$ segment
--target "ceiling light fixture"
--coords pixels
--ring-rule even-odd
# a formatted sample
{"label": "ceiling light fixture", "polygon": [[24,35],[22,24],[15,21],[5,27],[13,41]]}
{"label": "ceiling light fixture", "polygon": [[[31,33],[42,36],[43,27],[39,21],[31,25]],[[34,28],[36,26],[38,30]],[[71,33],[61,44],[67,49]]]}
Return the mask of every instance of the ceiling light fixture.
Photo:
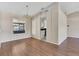
{"label": "ceiling light fixture", "polygon": [[29,7],[30,6],[26,5],[27,10],[26,11],[26,16],[28,16],[29,8]]}
{"label": "ceiling light fixture", "polygon": [[26,7],[26,12],[25,17],[28,19],[32,17],[29,15],[29,5],[24,6]]}

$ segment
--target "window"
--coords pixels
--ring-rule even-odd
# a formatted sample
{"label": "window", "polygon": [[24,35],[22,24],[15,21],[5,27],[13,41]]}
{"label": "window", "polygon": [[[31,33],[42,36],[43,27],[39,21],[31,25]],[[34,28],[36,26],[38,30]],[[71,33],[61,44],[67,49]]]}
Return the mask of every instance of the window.
{"label": "window", "polygon": [[25,33],[24,23],[13,23],[13,33],[16,34],[21,33]]}

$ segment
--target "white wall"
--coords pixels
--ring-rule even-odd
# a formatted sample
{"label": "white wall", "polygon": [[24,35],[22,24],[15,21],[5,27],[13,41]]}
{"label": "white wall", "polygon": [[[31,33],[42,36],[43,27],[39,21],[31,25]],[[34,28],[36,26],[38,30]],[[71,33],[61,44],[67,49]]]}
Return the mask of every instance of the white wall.
{"label": "white wall", "polygon": [[[4,13],[1,13],[0,16],[1,14],[0,19],[0,27],[1,25],[0,30],[0,36],[1,34],[0,38],[0,42],[4,42],[9,41],[20,39],[31,37],[31,29],[30,31],[31,27],[31,20],[29,20],[24,17],[20,17],[16,15],[14,15],[10,13],[6,13],[8,12]],[[25,21],[25,33],[21,34],[13,34],[13,24],[12,19],[14,18],[18,18],[16,19]]]}
{"label": "white wall", "polygon": [[59,12],[58,19],[58,44],[61,44],[66,38],[67,40],[67,17],[66,16],[61,9],[62,8],[59,8]]}
{"label": "white wall", "polygon": [[45,41],[55,44],[59,43],[58,42],[58,3],[56,3],[52,5],[48,10],[47,19],[48,17],[47,22],[47,40]]}
{"label": "white wall", "polygon": [[62,43],[67,37],[67,18],[63,11],[62,11],[61,7],[59,3],[54,3],[56,4],[53,4],[51,8],[49,8],[48,14],[47,27],[47,34],[48,32],[47,37],[47,42],[53,43],[58,45]]}
{"label": "white wall", "polygon": [[69,25],[68,33],[68,37],[74,37],[79,38],[79,12],[74,12],[76,13],[73,13],[69,15],[68,16],[67,18],[69,19],[67,21]]}
{"label": "white wall", "polygon": [[39,39],[41,39],[40,36],[40,16],[35,17],[32,21],[32,37]]}

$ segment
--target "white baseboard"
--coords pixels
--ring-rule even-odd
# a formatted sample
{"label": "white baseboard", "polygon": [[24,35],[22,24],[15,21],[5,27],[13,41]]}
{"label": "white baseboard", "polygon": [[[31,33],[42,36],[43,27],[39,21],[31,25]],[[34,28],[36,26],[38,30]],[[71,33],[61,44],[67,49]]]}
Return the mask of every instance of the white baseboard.
{"label": "white baseboard", "polygon": [[8,40],[0,41],[0,46],[1,48],[1,44],[7,42],[12,41],[19,40],[27,38],[30,38],[31,36],[27,37],[26,37],[19,39],[14,39]]}

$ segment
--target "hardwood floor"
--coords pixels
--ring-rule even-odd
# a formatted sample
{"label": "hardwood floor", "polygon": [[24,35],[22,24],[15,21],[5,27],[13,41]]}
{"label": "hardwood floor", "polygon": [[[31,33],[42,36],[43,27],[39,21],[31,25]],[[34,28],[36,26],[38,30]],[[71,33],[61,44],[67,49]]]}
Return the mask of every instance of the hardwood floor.
{"label": "hardwood floor", "polygon": [[13,41],[4,43],[2,43],[2,47],[0,49],[0,55],[3,56],[73,56],[71,55],[75,56],[79,56],[79,39],[75,38],[69,38],[66,40],[59,46],[52,44],[42,41],[32,38],[28,38],[30,39],[25,39]]}

